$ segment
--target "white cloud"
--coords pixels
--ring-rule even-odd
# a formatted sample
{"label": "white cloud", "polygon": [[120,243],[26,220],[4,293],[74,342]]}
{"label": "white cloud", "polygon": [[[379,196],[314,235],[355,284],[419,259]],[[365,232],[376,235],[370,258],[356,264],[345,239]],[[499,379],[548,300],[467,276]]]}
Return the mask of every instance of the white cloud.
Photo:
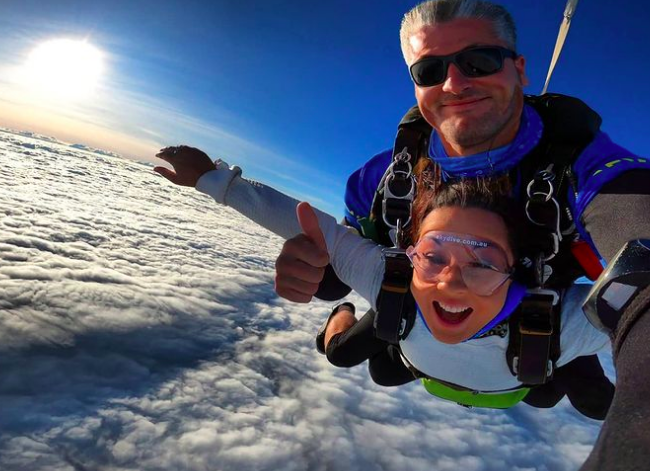
{"label": "white cloud", "polygon": [[[184,103],[173,96],[153,97],[147,84],[138,83],[133,77],[118,77],[119,70],[109,71],[92,98],[81,102],[61,102],[52,97],[37,94],[26,85],[24,57],[5,52],[5,60],[0,68],[0,76],[5,77],[0,83],[0,108],[1,122],[9,126],[53,134],[66,141],[81,143],[110,150],[133,159],[161,164],[153,155],[162,147],[183,143],[201,148],[215,158],[220,157],[233,164],[241,165],[249,176],[260,180],[276,182],[279,188],[305,200],[310,199],[328,211],[329,201],[339,201],[344,183],[331,174],[309,165],[309,155],[285,155],[283,150],[268,142],[257,142],[242,129],[250,132],[251,124],[229,110],[218,108],[217,104],[211,104],[212,113],[219,116],[220,123],[207,121],[190,115],[185,109]],[[125,59],[105,53],[117,65]],[[320,200],[314,197],[314,188],[319,188]],[[13,42],[24,46],[25,38]]]}
{"label": "white cloud", "polygon": [[[326,211],[340,213],[340,208],[330,202],[341,200],[344,181],[331,172],[310,166],[310,155],[288,155],[285,150],[273,143],[256,141],[255,136],[251,134],[252,122],[237,115],[236,111],[220,108],[217,103],[210,103],[211,119],[193,116],[185,103],[169,90],[153,90],[144,58],[157,63],[161,74],[166,70],[182,70],[174,58],[149,50],[145,51],[122,39],[102,36],[85,38],[102,50],[107,60],[107,70],[92,99],[76,102],[62,102],[49,95],[38,94],[27,86],[25,62],[29,51],[45,40],[53,38],[44,33],[38,39],[25,24],[25,30],[14,27],[12,36],[7,38],[0,53],[3,59],[0,71],[0,123],[10,127],[33,130],[58,137],[67,142],[82,143],[116,152],[129,158],[161,164],[154,156],[161,147],[182,143],[202,148],[211,155],[242,166],[248,177],[271,183],[302,200],[310,200]],[[41,29],[49,31],[52,25],[42,25]],[[118,55],[112,49],[124,51]],[[137,62],[131,57],[141,57]]]}
{"label": "white cloud", "polygon": [[[135,162],[70,150],[59,146],[24,145],[35,141],[0,134],[0,166],[4,175],[0,195],[0,468],[4,471],[25,470],[277,470],[504,470],[575,470],[586,457],[596,438],[599,423],[580,417],[565,401],[553,410],[537,410],[521,404],[509,411],[469,410],[431,398],[417,383],[391,389],[373,385],[364,366],[337,370],[315,352],[313,335],[329,310],[328,304],[295,305],[277,298],[272,289],[274,260],[282,241],[194,191],[173,186],[151,174],[149,168]],[[362,313],[365,304],[353,295]]]}

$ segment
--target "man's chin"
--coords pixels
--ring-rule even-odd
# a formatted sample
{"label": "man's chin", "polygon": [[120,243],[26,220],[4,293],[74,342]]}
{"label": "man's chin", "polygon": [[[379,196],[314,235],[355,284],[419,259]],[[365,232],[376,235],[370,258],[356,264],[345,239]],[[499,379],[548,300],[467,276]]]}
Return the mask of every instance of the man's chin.
{"label": "man's chin", "polygon": [[495,124],[488,116],[480,115],[482,116],[459,116],[446,120],[440,127],[440,133],[442,140],[447,142],[466,149],[470,149],[486,145],[493,141],[495,137],[499,132],[499,128]]}
{"label": "man's chin", "polygon": [[472,147],[478,145],[482,142],[481,136],[477,132],[478,129],[482,120],[478,118],[462,117],[458,117],[447,121],[440,127],[441,138],[446,141],[456,143],[463,147]]}

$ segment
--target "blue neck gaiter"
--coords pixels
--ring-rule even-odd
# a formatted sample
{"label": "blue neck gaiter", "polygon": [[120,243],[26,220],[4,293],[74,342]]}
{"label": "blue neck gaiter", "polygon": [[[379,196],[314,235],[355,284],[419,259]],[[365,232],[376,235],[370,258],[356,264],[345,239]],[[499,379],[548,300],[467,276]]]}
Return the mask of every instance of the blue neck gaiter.
{"label": "blue neck gaiter", "polygon": [[445,150],[438,134],[433,130],[431,134],[428,151],[431,158],[441,166],[444,178],[472,177],[499,174],[505,173],[517,165],[539,142],[542,136],[543,124],[539,115],[530,105],[524,105],[521,121],[516,137],[511,143],[505,146],[469,156],[449,157]]}
{"label": "blue neck gaiter", "polygon": [[507,297],[503,307],[497,316],[480,330],[476,334],[466,341],[474,339],[479,337],[511,316],[512,314],[521,303],[526,293],[526,287],[514,280],[509,287]]}

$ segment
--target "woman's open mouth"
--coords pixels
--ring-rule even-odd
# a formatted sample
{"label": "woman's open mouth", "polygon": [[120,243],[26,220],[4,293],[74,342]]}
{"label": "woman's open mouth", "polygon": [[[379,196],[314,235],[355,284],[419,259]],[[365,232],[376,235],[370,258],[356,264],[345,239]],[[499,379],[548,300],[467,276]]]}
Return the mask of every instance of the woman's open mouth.
{"label": "woman's open mouth", "polygon": [[442,321],[448,324],[456,325],[461,323],[469,317],[473,311],[472,307],[456,306],[449,306],[434,300],[433,304],[434,310]]}

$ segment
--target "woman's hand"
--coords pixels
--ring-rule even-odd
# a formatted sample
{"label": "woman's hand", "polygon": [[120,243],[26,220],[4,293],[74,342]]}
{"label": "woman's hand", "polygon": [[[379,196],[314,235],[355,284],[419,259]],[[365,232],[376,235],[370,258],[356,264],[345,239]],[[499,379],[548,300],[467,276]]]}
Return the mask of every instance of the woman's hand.
{"label": "woman's hand", "polygon": [[301,202],[296,209],[298,219],[302,233],[286,241],[276,262],[275,290],[279,296],[291,301],[299,303],[307,303],[311,301],[312,297],[317,291],[325,272],[325,268],[329,262],[329,257],[325,240],[316,215],[310,205],[305,202]]}
{"label": "woman's hand", "polygon": [[200,150],[189,146],[182,145],[164,148],[155,156],[160,158],[172,165],[173,170],[160,166],[154,167],[153,170],[175,184],[183,186],[195,187],[198,180],[202,175],[217,168],[214,163],[207,154]]}

